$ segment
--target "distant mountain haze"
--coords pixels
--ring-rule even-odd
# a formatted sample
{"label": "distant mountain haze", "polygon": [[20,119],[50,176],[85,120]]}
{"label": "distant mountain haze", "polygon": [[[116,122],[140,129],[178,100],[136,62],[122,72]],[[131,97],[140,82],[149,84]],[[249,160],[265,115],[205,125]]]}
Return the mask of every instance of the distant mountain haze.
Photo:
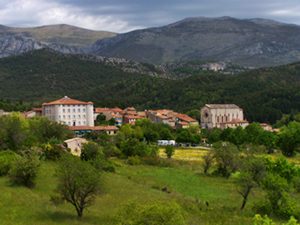
{"label": "distant mountain haze", "polygon": [[195,18],[188,18],[166,26],[132,31],[127,33],[120,34],[104,31],[93,31],[72,26],[66,25],[54,25],[31,28],[12,28],[4,26],[0,26],[0,57],[4,57],[12,55],[16,55],[33,50],[44,48],[50,48],[56,51],[68,54],[86,54],[109,57],[120,58],[146,63],[155,64],[161,64],[183,62],[198,60],[204,62],[228,62],[247,67],[264,67],[280,65],[300,61],[300,26],[282,23],[270,20],[257,18],[251,19],[239,19],[228,17],[212,18],[199,17]]}

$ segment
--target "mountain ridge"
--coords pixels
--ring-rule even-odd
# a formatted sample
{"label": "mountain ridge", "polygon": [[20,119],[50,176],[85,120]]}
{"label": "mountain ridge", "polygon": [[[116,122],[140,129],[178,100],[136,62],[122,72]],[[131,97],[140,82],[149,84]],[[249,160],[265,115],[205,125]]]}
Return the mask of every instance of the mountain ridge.
{"label": "mountain ridge", "polygon": [[121,34],[111,38],[97,41],[93,46],[92,52],[99,55],[119,57],[144,62],[158,64],[162,64],[170,62],[194,60],[195,59],[202,60],[229,61],[244,66],[259,67],[279,65],[294,62],[300,60],[300,45],[297,40],[300,38],[300,26],[290,24],[286,24],[275,21],[263,19],[238,19],[230,17],[210,18],[197,17],[195,18],[187,18],[165,26],[132,31],[127,33]]}

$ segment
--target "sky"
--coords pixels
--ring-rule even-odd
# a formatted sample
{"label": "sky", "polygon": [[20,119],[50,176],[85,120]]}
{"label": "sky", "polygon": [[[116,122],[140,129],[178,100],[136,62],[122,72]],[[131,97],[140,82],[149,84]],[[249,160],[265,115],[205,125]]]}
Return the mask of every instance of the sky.
{"label": "sky", "polygon": [[229,16],[239,18],[267,18],[289,23],[300,24],[300,0],[199,0],[0,0],[0,24],[9,26],[20,27],[28,27],[55,24],[68,24],[95,30],[103,30],[116,32],[120,33],[143,28],[161,26],[189,17],[197,17],[201,16],[210,17],[214,17]]}

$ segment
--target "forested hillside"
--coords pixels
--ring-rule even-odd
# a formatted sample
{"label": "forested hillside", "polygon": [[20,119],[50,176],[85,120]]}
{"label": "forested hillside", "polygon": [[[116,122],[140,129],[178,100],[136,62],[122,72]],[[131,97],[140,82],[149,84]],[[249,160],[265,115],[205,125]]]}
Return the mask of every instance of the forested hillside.
{"label": "forested hillside", "polygon": [[[183,79],[174,80],[163,78],[159,78],[133,73],[126,73],[120,68],[97,62],[83,60],[76,56],[66,56],[46,50],[40,50],[19,56],[0,59],[0,95],[2,99],[16,101],[33,102],[37,104],[66,95],[75,98],[94,101],[96,106],[118,106],[123,107],[132,105],[141,109],[156,108],[169,108],[184,112],[202,107],[206,103],[235,103],[244,108],[248,119],[254,121],[274,122],[282,116],[282,114],[300,110],[300,64],[294,64],[278,67],[251,71],[236,75],[227,75],[210,72],[206,72]],[[2,104],[8,108],[8,104]]]}

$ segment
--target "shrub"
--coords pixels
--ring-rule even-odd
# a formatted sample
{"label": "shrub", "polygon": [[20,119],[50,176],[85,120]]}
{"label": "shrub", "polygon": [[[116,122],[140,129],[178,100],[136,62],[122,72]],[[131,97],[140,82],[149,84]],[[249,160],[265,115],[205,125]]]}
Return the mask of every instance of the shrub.
{"label": "shrub", "polygon": [[135,225],[141,225],[139,224],[148,225],[182,225],[186,224],[182,209],[177,203],[173,202],[162,202],[164,203],[157,202],[153,202],[155,203],[150,203],[142,205],[142,204],[131,203],[126,205],[121,211],[118,216],[118,220],[120,225],[128,225],[126,224]]}
{"label": "shrub", "polygon": [[266,214],[263,218],[262,216],[258,214],[257,216],[256,214],[253,220],[253,225],[275,225],[275,224]]}
{"label": "shrub", "polygon": [[115,146],[116,145],[111,144],[107,144],[103,146],[103,151],[104,155],[108,158],[109,157],[118,157],[122,154],[121,153],[120,149]]}
{"label": "shrub", "polygon": [[96,143],[92,142],[88,142],[83,144],[82,150],[80,158],[85,161],[87,161],[95,159],[100,156],[103,157],[104,155],[101,147]]}
{"label": "shrub", "polygon": [[91,164],[92,165],[98,170],[102,170],[106,172],[115,172],[115,168],[112,162],[106,159],[102,156],[98,156],[94,159],[89,161]]}
{"label": "shrub", "polygon": [[20,156],[15,153],[11,151],[0,151],[0,176],[7,175],[13,164],[15,160],[17,160]]}
{"label": "shrub", "polygon": [[175,151],[175,148],[172,146],[166,146],[165,151],[166,154],[168,158],[170,158],[174,155]]}
{"label": "shrub", "polygon": [[64,153],[64,149],[59,145],[56,145],[46,144],[44,145],[43,146],[43,155],[44,159],[49,160],[55,161],[56,160],[60,159],[63,153]]}
{"label": "shrub", "polygon": [[140,142],[140,141],[134,138],[131,138],[122,142],[120,148],[123,154],[127,157],[131,156],[150,157],[156,156],[158,152],[158,147],[153,145],[148,145],[148,144],[144,142]]}
{"label": "shrub", "polygon": [[138,156],[132,156],[127,159],[127,164],[132,165],[140,165],[142,163],[140,157]]}
{"label": "shrub", "polygon": [[300,177],[299,176],[297,177],[293,180],[293,184],[296,192],[300,193]]}
{"label": "shrub", "polygon": [[39,161],[37,157],[35,156],[30,155],[26,155],[14,161],[11,168],[9,172],[10,181],[14,184],[19,185],[23,185],[27,187],[33,187],[35,183],[35,179],[37,175],[39,165]]}

